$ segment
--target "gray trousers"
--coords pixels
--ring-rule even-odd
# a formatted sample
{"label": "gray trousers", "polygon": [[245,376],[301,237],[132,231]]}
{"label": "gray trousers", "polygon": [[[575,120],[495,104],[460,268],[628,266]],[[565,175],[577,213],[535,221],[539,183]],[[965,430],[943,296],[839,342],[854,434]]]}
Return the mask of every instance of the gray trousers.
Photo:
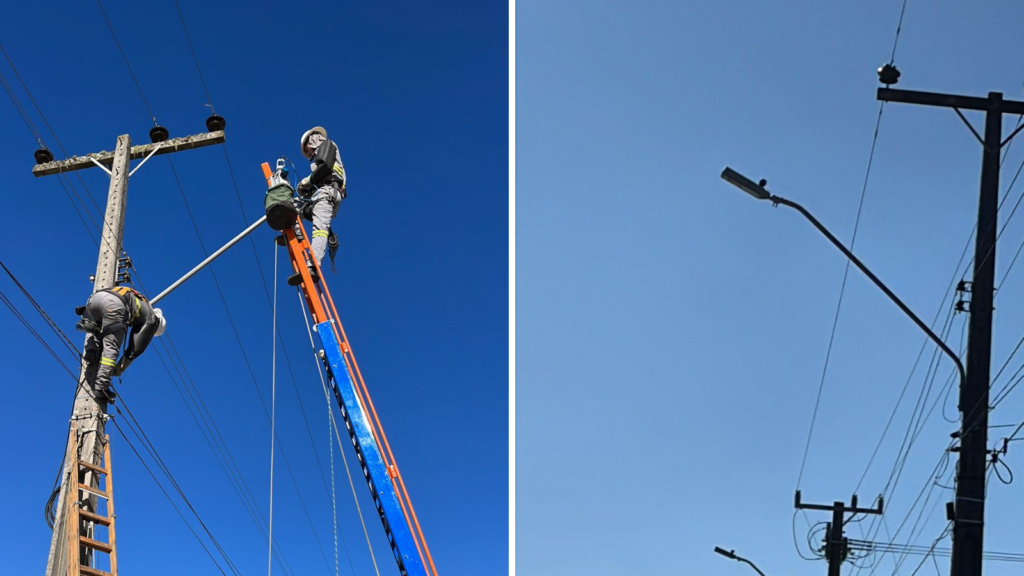
{"label": "gray trousers", "polygon": [[119,329],[100,336],[91,333],[87,334],[85,351],[86,365],[86,381],[97,391],[107,391],[111,383],[111,373],[116,363],[121,345],[124,340],[127,328],[128,312],[120,298],[108,292],[97,292],[90,297],[83,315],[88,317],[105,328],[118,324],[122,325]]}
{"label": "gray trousers", "polygon": [[321,263],[327,248],[328,232],[331,222],[337,213],[342,200],[340,190],[337,185],[332,183],[319,189],[319,197],[315,202],[313,208],[313,228],[311,246],[317,265]]}

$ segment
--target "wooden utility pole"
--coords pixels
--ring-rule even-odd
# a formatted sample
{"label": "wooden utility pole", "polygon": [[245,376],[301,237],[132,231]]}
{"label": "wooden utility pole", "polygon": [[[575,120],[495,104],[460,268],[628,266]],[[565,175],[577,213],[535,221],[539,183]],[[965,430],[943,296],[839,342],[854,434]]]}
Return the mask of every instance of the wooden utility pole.
{"label": "wooden utility pole", "polygon": [[883,502],[880,496],[877,508],[857,508],[857,495],[852,496],[851,503],[849,507],[840,501],[835,501],[832,506],[813,504],[805,504],[801,502],[801,493],[798,489],[795,496],[795,508],[800,509],[807,509],[832,512],[832,521],[826,525],[825,540],[825,555],[828,562],[828,576],[840,576],[842,563],[847,559],[849,550],[848,542],[844,535],[845,513],[881,515],[883,511]]}
{"label": "wooden utility pole", "polygon": [[[1001,131],[1003,114],[1024,114],[1024,102],[1005,100],[1000,92],[990,92],[987,98],[881,88],[877,95],[878,100],[953,108],[983,146],[983,154],[974,269],[971,288],[966,377],[961,386],[959,404],[962,420],[953,517],[951,566],[951,576],[978,576],[982,574],[986,472],[988,449],[987,443],[991,352],[1000,158],[1000,149],[1019,132],[1020,128],[1003,141]],[[961,109],[983,111],[985,115],[984,138],[980,135],[961,113]]]}
{"label": "wooden utility pole", "polygon": [[[119,259],[122,245],[129,176],[152,156],[190,149],[225,142],[223,129],[214,132],[132,147],[129,135],[119,135],[114,153],[102,152],[60,161],[43,162],[32,169],[36,177],[99,166],[111,176],[94,283],[93,292],[113,287],[117,284]],[[69,475],[78,471],[74,469],[75,455],[70,447],[79,446],[82,461],[99,466],[105,425],[108,418],[106,401],[95,401],[94,382],[88,381],[84,362],[80,370],[78,389],[74,403],[71,427],[61,480],[61,488],[56,505],[56,518],[47,563],[46,576],[80,576],[68,574],[68,553],[79,554],[82,566],[91,566],[91,553],[84,550],[67,551],[67,532],[65,508],[69,498],[91,511],[96,510],[96,496],[91,496],[79,501],[80,494],[69,494]],[[97,474],[87,471],[81,485],[93,487],[98,485]],[[130,159],[145,158],[134,170],[129,170]],[[70,436],[76,428],[80,437],[71,441]],[[92,526],[84,526],[88,532]]]}

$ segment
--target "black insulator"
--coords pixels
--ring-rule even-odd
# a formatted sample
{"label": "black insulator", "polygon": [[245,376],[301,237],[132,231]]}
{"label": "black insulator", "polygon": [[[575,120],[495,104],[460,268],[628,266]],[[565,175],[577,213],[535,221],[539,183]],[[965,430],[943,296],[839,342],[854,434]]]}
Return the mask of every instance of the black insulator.
{"label": "black insulator", "polygon": [[51,162],[54,160],[52,153],[48,149],[44,148],[40,148],[34,152],[34,157],[37,164],[43,164]]}
{"label": "black insulator", "polygon": [[892,85],[897,83],[900,76],[901,75],[898,69],[892,64],[886,64],[878,69],[879,81],[887,86]]}
{"label": "black insulator", "polygon": [[151,142],[156,143],[165,141],[169,138],[169,133],[167,129],[161,126],[155,126],[150,130],[149,135],[151,139]]}
{"label": "black insulator", "polygon": [[221,131],[225,129],[226,123],[225,119],[220,116],[215,114],[211,114],[206,120],[206,126],[209,132]]}

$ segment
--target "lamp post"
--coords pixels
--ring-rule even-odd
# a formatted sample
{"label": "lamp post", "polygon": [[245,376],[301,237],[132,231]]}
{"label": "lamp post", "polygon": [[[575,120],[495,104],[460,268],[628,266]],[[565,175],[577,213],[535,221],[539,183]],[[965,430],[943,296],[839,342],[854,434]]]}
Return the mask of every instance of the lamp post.
{"label": "lamp post", "polygon": [[775,195],[765,189],[767,182],[763,179],[756,183],[728,167],[722,171],[721,177],[726,181],[759,200],[770,200],[775,207],[780,204],[794,209],[804,216],[812,224],[902,310],[955,364],[958,370],[962,387],[966,376],[964,367],[958,356],[910,309],[873,273],[823,225],[800,204]]}
{"label": "lamp post", "polygon": [[739,561],[747,564],[753,568],[761,576],[766,576],[755,564],[750,561],[735,554],[734,551],[727,551],[721,548],[716,546],[714,549],[715,552],[727,558]]}

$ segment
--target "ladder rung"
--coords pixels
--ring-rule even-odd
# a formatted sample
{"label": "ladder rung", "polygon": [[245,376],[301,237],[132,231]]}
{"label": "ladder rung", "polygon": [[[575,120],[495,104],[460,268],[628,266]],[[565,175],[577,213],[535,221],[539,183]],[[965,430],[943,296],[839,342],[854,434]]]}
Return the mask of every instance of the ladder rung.
{"label": "ladder rung", "polygon": [[108,494],[104,491],[101,491],[95,488],[83,485],[79,485],[80,490],[91,493],[104,498],[109,498]]}
{"label": "ladder rung", "polygon": [[79,510],[79,515],[82,519],[94,522],[94,523],[109,527],[111,523],[111,519],[109,517],[98,515],[88,511],[84,510]]}
{"label": "ladder rung", "polygon": [[104,474],[104,475],[108,474],[107,470],[99,466],[83,461],[78,461],[78,466],[88,469],[100,474]]}
{"label": "ladder rung", "polygon": [[111,573],[96,569],[91,567],[85,566],[80,566],[80,573],[85,576],[112,576]]}
{"label": "ladder rung", "polygon": [[113,547],[108,544],[83,536],[79,538],[81,545],[109,554],[113,551]]}

